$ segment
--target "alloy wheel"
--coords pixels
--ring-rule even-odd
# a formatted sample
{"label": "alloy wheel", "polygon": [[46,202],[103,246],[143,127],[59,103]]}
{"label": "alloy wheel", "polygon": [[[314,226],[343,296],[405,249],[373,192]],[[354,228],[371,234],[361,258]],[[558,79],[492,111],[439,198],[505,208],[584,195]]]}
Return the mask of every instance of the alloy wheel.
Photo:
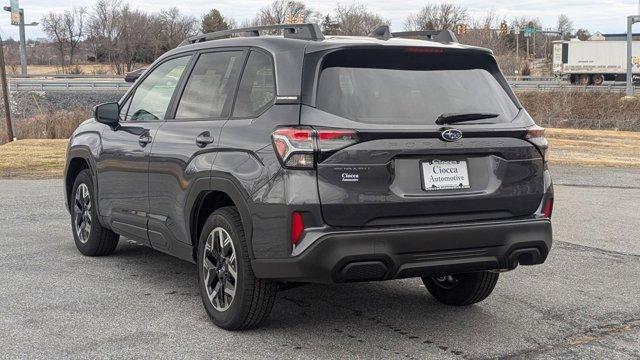
{"label": "alloy wheel", "polygon": [[74,200],[74,222],[76,235],[81,243],[86,244],[89,239],[92,225],[91,204],[91,200],[89,190],[86,184],[82,183],[77,187]]}
{"label": "alloy wheel", "polygon": [[237,285],[237,264],[235,247],[228,232],[223,227],[217,227],[211,231],[206,241],[204,248],[203,260],[202,264],[204,273],[204,283],[208,298],[211,304],[217,311],[222,312],[226,311],[231,305],[235,297]]}

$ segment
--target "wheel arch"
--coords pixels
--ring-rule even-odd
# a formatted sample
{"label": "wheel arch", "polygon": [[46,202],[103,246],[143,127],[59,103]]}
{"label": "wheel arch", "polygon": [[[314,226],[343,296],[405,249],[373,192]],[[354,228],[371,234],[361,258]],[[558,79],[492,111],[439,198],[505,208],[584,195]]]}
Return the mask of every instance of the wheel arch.
{"label": "wheel arch", "polygon": [[83,147],[77,147],[68,150],[67,159],[64,174],[65,204],[68,211],[69,210],[71,194],[75,180],[80,172],[86,169],[90,170],[93,180],[94,178],[93,185],[94,194],[97,194],[97,183],[96,178],[95,165],[92,159],[90,149]]}
{"label": "wheel arch", "polygon": [[194,262],[196,259],[197,247],[202,228],[208,217],[217,209],[227,206],[233,206],[237,208],[241,218],[249,251],[250,257],[254,259],[253,250],[251,244],[253,225],[251,218],[247,196],[231,179],[214,177],[210,181],[207,187],[201,180],[200,184],[195,184],[189,203],[191,205],[188,211],[189,227],[189,231],[193,248]]}

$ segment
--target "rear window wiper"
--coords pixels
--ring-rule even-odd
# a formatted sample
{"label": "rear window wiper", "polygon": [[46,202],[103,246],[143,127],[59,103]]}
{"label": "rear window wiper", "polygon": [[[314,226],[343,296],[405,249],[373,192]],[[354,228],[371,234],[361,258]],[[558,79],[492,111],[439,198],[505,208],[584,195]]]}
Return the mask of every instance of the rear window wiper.
{"label": "rear window wiper", "polygon": [[499,114],[485,113],[447,113],[439,116],[435,123],[439,125],[451,124],[484,119],[496,118],[500,116]]}

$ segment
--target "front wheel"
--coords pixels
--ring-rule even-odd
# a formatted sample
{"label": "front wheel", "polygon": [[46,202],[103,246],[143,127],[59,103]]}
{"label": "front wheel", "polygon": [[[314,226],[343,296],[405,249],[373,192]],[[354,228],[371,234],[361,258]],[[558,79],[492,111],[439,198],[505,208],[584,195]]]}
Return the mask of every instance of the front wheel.
{"label": "front wheel", "polygon": [[238,211],[232,207],[226,207],[217,210],[208,218],[203,228],[199,241],[197,263],[199,288],[205,309],[212,320],[217,326],[229,330],[236,330],[253,328],[259,325],[270,313],[276,297],[277,283],[266,280],[256,279],[252,271],[249,254],[242,224]]}
{"label": "front wheel", "polygon": [[83,255],[90,256],[102,256],[111,254],[115,249],[119,240],[119,235],[104,227],[99,223],[96,207],[97,200],[94,193],[93,180],[89,170],[83,170],[78,175],[75,180],[71,195],[69,199],[73,233],[75,243],[77,248]]}
{"label": "front wheel", "polygon": [[425,286],[434,298],[440,302],[448,305],[457,306],[465,306],[480,302],[487,298],[491,294],[497,283],[499,277],[498,273],[485,271],[480,272],[450,275],[438,277],[423,277],[422,280]]}

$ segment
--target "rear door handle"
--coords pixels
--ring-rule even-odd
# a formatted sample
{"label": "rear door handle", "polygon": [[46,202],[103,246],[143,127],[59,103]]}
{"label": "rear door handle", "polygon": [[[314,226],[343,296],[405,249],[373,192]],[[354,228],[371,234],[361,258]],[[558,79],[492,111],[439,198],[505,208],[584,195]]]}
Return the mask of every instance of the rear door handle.
{"label": "rear door handle", "polygon": [[196,145],[200,147],[204,147],[214,142],[214,138],[211,135],[209,131],[205,131],[197,136],[196,139]]}
{"label": "rear door handle", "polygon": [[147,133],[142,135],[139,138],[139,142],[140,146],[144,147],[148,145],[148,144],[152,142],[152,137]]}

